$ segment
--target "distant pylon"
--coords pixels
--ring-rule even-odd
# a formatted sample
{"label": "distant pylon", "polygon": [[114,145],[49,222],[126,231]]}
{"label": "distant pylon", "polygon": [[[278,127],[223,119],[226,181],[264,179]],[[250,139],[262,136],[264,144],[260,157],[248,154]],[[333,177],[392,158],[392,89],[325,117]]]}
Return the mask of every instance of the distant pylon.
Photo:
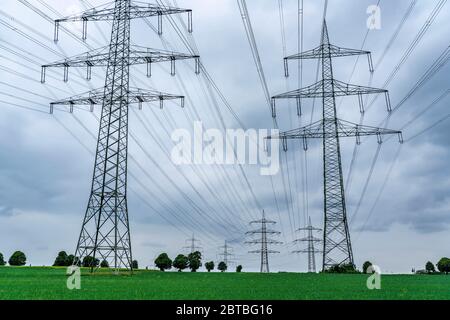
{"label": "distant pylon", "polygon": [[219,254],[220,257],[222,257],[224,258],[220,260],[222,261],[228,266],[230,266],[228,265],[235,262],[231,259],[234,255],[233,250],[233,248],[228,245],[227,240],[225,240],[224,246],[219,247],[219,248],[221,251]]}
{"label": "distant pylon", "polygon": [[276,224],[276,221],[267,220],[265,217],[265,212],[263,209],[262,214],[262,219],[250,222],[250,224],[260,224],[262,228],[247,232],[246,231],[246,235],[260,235],[259,239],[257,238],[253,240],[244,242],[247,244],[261,244],[261,249],[248,252],[250,253],[257,253],[261,255],[261,259],[260,273],[266,273],[270,272],[268,255],[278,253],[280,252],[268,249],[268,244],[282,244],[282,242],[267,238],[267,234],[278,235],[282,233],[274,230],[267,229],[267,224]]}
{"label": "distant pylon", "polygon": [[188,243],[190,243],[190,245],[182,248],[190,250],[190,253],[195,253],[193,252],[199,251],[203,248],[201,247],[196,245],[197,242],[200,242],[200,240],[196,239],[194,236],[194,234],[191,235],[193,236],[185,241]]}
{"label": "distant pylon", "polygon": [[[75,253],[77,265],[84,258],[89,256],[106,260],[113,269],[126,268],[132,270],[132,253],[127,201],[128,124],[130,104],[138,104],[140,108],[144,102],[158,102],[161,108],[164,100],[180,99],[183,107],[184,96],[167,94],[153,90],[130,88],[130,65],[147,64],[147,76],[151,77],[151,64],[167,61],[171,63],[171,74],[175,75],[175,60],[195,58],[197,73],[199,69],[198,56],[158,50],[131,45],[131,30],[130,21],[137,18],[158,17],[158,29],[161,34],[162,16],[180,13],[188,13],[188,30],[192,32],[192,11],[190,10],[123,0],[116,0],[100,7],[91,9],[79,14],[56,20],[55,27],[54,40],[58,42],[59,26],[62,22],[81,21],[83,26],[82,39],[87,40],[87,21],[112,21],[111,39],[108,46],[51,64],[42,66],[41,82],[45,83],[45,70],[50,67],[62,67],[64,71],[64,82],[68,80],[69,67],[79,67],[86,68],[86,79],[91,80],[91,69],[95,66],[106,67],[106,77],[104,87],[87,93],[51,103],[49,112],[53,112],[53,105],[68,105],[72,113],[74,105],[89,105],[93,111],[93,105],[102,105],[94,169],[90,195]],[[94,270],[94,263],[90,271]]]}
{"label": "distant pylon", "polygon": [[340,138],[345,137],[355,137],[357,145],[361,143],[360,136],[376,136],[379,144],[383,142],[382,135],[398,135],[401,143],[403,142],[402,132],[398,131],[361,125],[342,120],[337,117],[336,102],[336,97],[354,95],[358,97],[360,113],[364,113],[363,95],[372,94],[384,94],[386,101],[388,112],[392,112],[388,90],[360,86],[346,83],[334,79],[332,59],[338,57],[362,55],[367,55],[370,71],[373,72],[371,53],[367,51],[357,50],[338,47],[330,43],[326,21],[323,21],[321,43],[317,48],[290,56],[284,59],[286,77],[289,76],[288,67],[288,60],[309,59],[319,59],[322,67],[322,79],[318,82],[307,87],[281,94],[272,97],[272,116],[276,118],[276,110],[275,101],[279,99],[296,99],[297,105],[297,115],[302,116],[302,98],[321,98],[323,106],[321,119],[307,126],[268,137],[268,139],[282,139],[283,150],[287,151],[287,139],[302,139],[304,151],[308,150],[307,139],[322,139],[323,145],[324,211],[323,271],[335,265],[349,264],[354,265],[353,253],[348,223],[342,170]]}
{"label": "distant pylon", "polygon": [[307,227],[298,229],[298,231],[308,231],[307,237],[295,240],[294,242],[307,242],[307,249],[293,251],[292,253],[298,253],[296,254],[304,253],[308,253],[308,272],[312,273],[316,273],[316,259],[315,261],[316,254],[322,251],[316,249],[314,244],[323,242],[321,239],[314,237],[313,232],[317,232],[322,231],[322,229],[314,228],[311,223],[311,219],[309,216],[309,223]]}

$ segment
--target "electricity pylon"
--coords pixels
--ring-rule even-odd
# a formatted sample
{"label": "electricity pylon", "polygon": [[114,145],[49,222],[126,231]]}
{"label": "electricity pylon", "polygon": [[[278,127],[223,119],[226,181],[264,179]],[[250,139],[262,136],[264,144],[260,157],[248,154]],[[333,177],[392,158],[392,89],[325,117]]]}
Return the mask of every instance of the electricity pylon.
{"label": "electricity pylon", "polygon": [[273,225],[277,223],[275,221],[267,220],[265,217],[265,212],[263,209],[262,215],[262,219],[250,222],[251,225],[256,224],[260,224],[262,228],[247,232],[246,231],[246,235],[260,235],[259,239],[257,238],[251,241],[246,241],[245,244],[261,244],[261,249],[248,252],[260,254],[261,260],[260,273],[269,273],[269,264],[268,255],[271,254],[279,253],[281,252],[268,249],[268,245],[271,244],[275,245],[278,244],[282,244],[282,242],[267,238],[267,234],[278,235],[282,233],[274,230],[267,229],[267,224]]}
{"label": "electricity pylon", "polygon": [[192,238],[186,240],[186,243],[190,243],[190,245],[188,246],[183,247],[183,249],[187,249],[191,252],[189,253],[195,253],[193,252],[199,251],[203,248],[195,244],[201,240],[196,239],[193,233]]}
{"label": "electricity pylon", "polygon": [[228,265],[235,262],[229,258],[231,258],[234,256],[233,252],[233,248],[228,245],[227,240],[225,240],[224,246],[219,247],[219,248],[221,251],[219,254],[220,257],[224,257],[222,261],[228,266],[230,266]]}
{"label": "electricity pylon", "polygon": [[95,66],[106,67],[106,78],[104,87],[88,93],[51,103],[51,113],[54,105],[69,105],[72,112],[74,105],[88,105],[92,107],[97,104],[102,104],[100,123],[91,192],[75,254],[79,261],[88,256],[108,261],[109,265],[117,270],[122,267],[132,270],[132,255],[127,200],[128,117],[128,105],[137,102],[141,108],[143,102],[159,101],[161,106],[164,100],[181,99],[183,106],[184,97],[177,95],[172,95],[149,90],[130,88],[130,65],[147,64],[147,76],[151,76],[151,63],[171,61],[171,74],[175,75],[175,60],[195,58],[197,73],[199,69],[199,57],[190,55],[139,47],[130,45],[130,23],[131,19],[158,16],[159,31],[162,31],[162,15],[188,13],[189,32],[192,32],[192,14],[191,10],[160,6],[151,4],[133,3],[129,0],[115,0],[109,4],[55,21],[55,43],[58,39],[60,23],[70,21],[81,21],[83,25],[82,39],[87,40],[87,21],[112,21],[111,40],[109,46],[51,64],[42,66],[41,82],[45,82],[45,70],[50,67],[64,67],[64,81],[68,80],[69,67],[86,67],[86,79],[91,80],[91,68]]}
{"label": "electricity pylon", "polygon": [[323,230],[318,228],[313,227],[311,223],[311,219],[309,217],[309,223],[307,227],[298,229],[298,231],[307,231],[307,237],[295,240],[296,243],[301,242],[307,242],[307,249],[293,251],[292,253],[300,254],[304,254],[304,253],[308,254],[308,272],[312,273],[316,273],[316,254],[322,251],[315,249],[315,243],[320,243],[323,241],[320,239],[315,237],[313,233],[321,231]]}
{"label": "electricity pylon", "polygon": [[361,143],[360,136],[377,136],[378,143],[382,144],[382,136],[395,134],[399,136],[400,143],[404,142],[400,131],[378,128],[360,125],[339,119],[336,112],[336,96],[357,95],[359,100],[360,112],[364,114],[363,95],[384,93],[388,111],[392,111],[389,96],[388,90],[360,86],[344,83],[333,78],[333,71],[332,58],[359,55],[367,55],[370,71],[373,72],[371,53],[366,51],[343,48],[330,44],[326,21],[324,21],[322,30],[321,43],[317,48],[284,58],[285,70],[285,75],[288,76],[288,61],[299,59],[319,59],[322,67],[322,80],[310,86],[278,95],[272,97],[272,116],[276,118],[276,110],[275,101],[279,99],[296,99],[298,116],[302,115],[301,98],[321,98],[323,103],[322,119],[307,126],[269,137],[267,139],[282,139],[283,150],[287,151],[287,139],[302,139],[303,147],[307,151],[307,139],[314,138],[323,140],[324,200],[323,271],[334,265],[349,264],[354,265],[353,253],[348,225],[346,207],[341,160],[340,137],[356,137],[357,144]]}

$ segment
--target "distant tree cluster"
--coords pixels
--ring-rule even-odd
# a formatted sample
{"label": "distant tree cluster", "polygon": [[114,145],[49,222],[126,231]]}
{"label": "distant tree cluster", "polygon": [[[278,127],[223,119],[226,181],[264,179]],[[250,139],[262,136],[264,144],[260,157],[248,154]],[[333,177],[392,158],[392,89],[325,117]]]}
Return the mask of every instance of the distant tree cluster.
{"label": "distant tree cluster", "polygon": [[67,255],[66,251],[60,251],[57,256],[54,262],[53,266],[61,266],[59,267],[66,266],[70,266],[74,264],[75,256],[73,255]]}
{"label": "distant tree cluster", "polygon": [[189,268],[192,272],[196,272],[202,265],[201,258],[202,260],[201,253],[198,251],[191,253],[186,256],[180,253],[173,262],[166,253],[162,253],[156,258],[154,262],[157,267],[161,271],[170,270],[172,267],[176,268],[180,272],[187,268]]}
{"label": "distant tree cluster", "polygon": [[353,273],[360,273],[353,264],[336,264],[332,266],[324,271],[326,273],[340,273],[338,274],[344,273],[348,273],[346,274]]}
{"label": "distant tree cluster", "polygon": [[[110,268],[109,264],[107,260],[102,260],[100,263],[100,260],[96,258],[95,259],[91,256],[86,256],[81,260],[73,255],[67,255],[66,251],[62,251],[58,253],[58,254],[53,265],[54,266],[64,267],[68,266],[75,265],[81,266],[87,268],[98,268],[96,267],[105,268]],[[132,264],[132,269],[138,269],[138,261],[133,259]]]}
{"label": "distant tree cluster", "polygon": [[[21,251],[15,251],[11,256],[8,261],[9,265],[12,266],[24,266],[26,263],[26,255]],[[1,252],[0,254],[0,266],[4,266],[6,265],[6,261],[4,260],[4,256]]]}
{"label": "distant tree cluster", "polygon": [[[430,261],[428,261],[425,265],[425,269],[419,270],[417,270],[417,271],[413,269],[413,273],[420,274],[438,274],[442,273],[446,274],[450,273],[450,259],[446,257],[442,257],[436,264],[434,264]],[[437,266],[437,271],[436,269]]]}
{"label": "distant tree cluster", "polygon": [[[177,269],[179,273],[188,268],[193,272],[195,272],[202,267],[202,257],[201,252],[197,251],[187,255],[181,254],[177,255],[173,261],[170,258],[167,253],[162,253],[156,258],[154,262],[156,267],[161,271],[171,270],[169,269],[173,268]],[[205,267],[208,272],[211,272],[215,267],[214,261],[210,261],[205,263]],[[221,272],[225,272],[228,267],[223,261],[219,263],[217,267]],[[242,272],[242,266],[238,266],[235,272]]]}

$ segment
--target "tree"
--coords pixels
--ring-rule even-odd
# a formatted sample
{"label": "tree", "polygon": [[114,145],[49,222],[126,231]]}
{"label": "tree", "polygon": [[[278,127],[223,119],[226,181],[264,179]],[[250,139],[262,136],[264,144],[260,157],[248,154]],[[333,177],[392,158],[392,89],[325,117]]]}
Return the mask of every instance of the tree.
{"label": "tree", "polygon": [[209,261],[211,262],[206,262],[205,265],[205,267],[207,270],[209,272],[214,269],[215,266],[213,261]]}
{"label": "tree", "polygon": [[222,261],[223,262],[220,262],[218,266],[218,270],[222,271],[220,272],[225,272],[227,269],[227,265],[226,263]]}
{"label": "tree", "polygon": [[6,262],[4,261],[4,257],[2,253],[0,253],[0,266],[5,266]]}
{"label": "tree", "polygon": [[156,266],[161,270],[159,271],[164,271],[172,268],[172,261],[168,256],[166,253],[161,253],[155,260],[154,262]]}
{"label": "tree", "polygon": [[137,260],[133,260],[132,263],[132,268],[136,270],[138,269],[138,261]]}
{"label": "tree", "polygon": [[100,262],[99,259],[95,258],[91,256],[87,256],[83,258],[82,262],[82,266],[86,268],[93,268],[98,266]]}
{"label": "tree", "polygon": [[433,263],[429,261],[426,264],[426,268],[425,268],[428,273],[434,273],[435,271],[435,267]]}
{"label": "tree", "polygon": [[372,264],[370,261],[366,261],[366,263],[365,261],[362,267],[363,271],[364,274],[367,274],[367,271]]}
{"label": "tree", "polygon": [[109,268],[109,264],[108,261],[104,260],[103,260],[100,265],[101,268]]}
{"label": "tree", "polygon": [[241,272],[243,268],[242,265],[238,265],[236,268],[236,272],[239,273]]}
{"label": "tree", "polygon": [[69,264],[69,258],[66,252],[64,251],[60,251],[62,252],[59,252],[54,262],[53,266],[68,266],[72,263]]}
{"label": "tree", "polygon": [[441,258],[439,262],[437,264],[438,269],[440,272],[448,274],[450,271],[450,259],[445,257],[443,258]]}
{"label": "tree", "polygon": [[11,266],[22,266],[26,264],[26,257],[24,253],[20,251],[17,251],[13,253],[8,262]]}
{"label": "tree", "polygon": [[175,259],[173,262],[173,267],[179,270],[177,271],[180,272],[188,267],[189,262],[188,257],[182,254],[179,254]]}
{"label": "tree", "polygon": [[198,251],[191,253],[188,255],[189,267],[191,270],[191,272],[195,272],[202,266],[201,259],[201,253]]}
{"label": "tree", "polygon": [[336,264],[332,266],[328,269],[324,271],[327,273],[357,273],[359,272],[355,267],[353,264]]}
{"label": "tree", "polygon": [[70,254],[72,255],[68,255],[67,260],[67,266],[70,266],[74,264],[75,260],[79,261],[77,260],[80,260],[78,258],[76,259],[74,255]]}

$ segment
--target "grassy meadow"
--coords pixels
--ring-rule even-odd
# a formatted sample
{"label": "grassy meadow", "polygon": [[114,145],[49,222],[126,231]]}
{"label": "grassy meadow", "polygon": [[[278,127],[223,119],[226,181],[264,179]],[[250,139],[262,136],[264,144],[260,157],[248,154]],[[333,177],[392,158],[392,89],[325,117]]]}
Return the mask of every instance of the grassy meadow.
{"label": "grassy meadow", "polygon": [[367,275],[311,274],[281,273],[266,274],[252,273],[207,273],[138,271],[132,276],[124,274],[115,276],[109,271],[101,271],[92,276],[84,269],[81,279],[81,290],[67,290],[65,268],[25,267],[0,267],[0,299],[33,299],[85,299],[92,300],[99,299],[166,300],[250,300],[254,299],[295,300],[312,299],[316,300],[345,299],[371,300],[396,299],[450,299],[450,276],[440,275],[382,275],[382,290],[368,290],[366,286]]}

